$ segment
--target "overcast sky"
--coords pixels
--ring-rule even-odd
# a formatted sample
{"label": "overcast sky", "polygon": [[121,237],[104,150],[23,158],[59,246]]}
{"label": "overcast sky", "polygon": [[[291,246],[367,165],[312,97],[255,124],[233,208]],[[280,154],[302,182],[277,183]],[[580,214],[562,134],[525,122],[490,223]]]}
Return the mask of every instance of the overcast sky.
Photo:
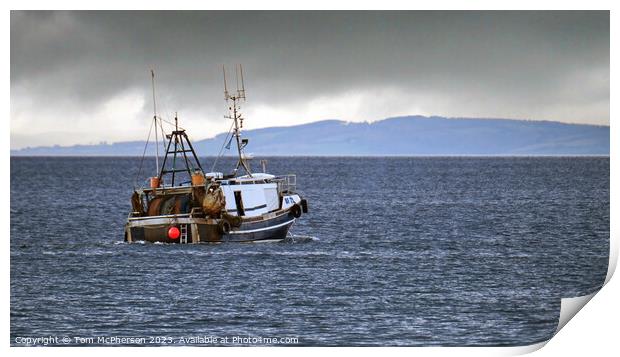
{"label": "overcast sky", "polygon": [[373,121],[400,115],[437,115],[453,117],[515,118],[609,125],[609,12],[216,12],[50,12],[12,11],[11,22],[11,148],[57,144],[66,145],[146,139],[152,115],[150,68],[155,68],[159,115],[171,119],[177,111],[181,122],[195,141],[228,130],[222,80],[221,64],[228,64],[231,83],[234,79],[234,63],[243,63],[247,100],[243,108],[246,128],[299,124],[325,119],[340,119],[350,121]]}

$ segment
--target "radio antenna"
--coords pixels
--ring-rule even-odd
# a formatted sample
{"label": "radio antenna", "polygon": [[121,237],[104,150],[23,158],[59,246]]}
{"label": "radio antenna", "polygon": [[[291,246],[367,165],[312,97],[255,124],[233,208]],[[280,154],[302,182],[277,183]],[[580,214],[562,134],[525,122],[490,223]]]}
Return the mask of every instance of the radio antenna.
{"label": "radio antenna", "polygon": [[[237,85],[236,94],[231,96],[227,89],[226,74],[225,66],[223,66],[224,84],[224,95],[226,101],[232,100],[232,106],[229,107],[229,115],[225,116],[226,118],[234,120],[234,124],[233,135],[236,139],[239,160],[234,170],[234,175],[241,166],[251,178],[252,175],[243,152],[244,148],[248,143],[248,139],[241,139],[241,129],[243,126],[243,119],[238,102],[241,99],[245,100],[245,93],[242,69],[241,64],[235,65],[236,83]],[[241,89],[239,86],[239,82],[241,79]]]}
{"label": "radio antenna", "polygon": [[240,98],[242,98],[245,102],[245,93],[244,82],[242,65],[240,63],[239,65],[239,69],[241,80],[241,90],[239,93]]}
{"label": "radio antenna", "polygon": [[[236,87],[237,93],[239,93],[239,74],[238,65],[235,65],[235,71]],[[239,95],[238,96],[239,98]]]}
{"label": "radio antenna", "polygon": [[225,66],[223,65],[222,67],[223,71],[224,89],[224,93],[225,99],[227,102],[230,98],[230,97],[229,93],[227,89],[226,74]]}

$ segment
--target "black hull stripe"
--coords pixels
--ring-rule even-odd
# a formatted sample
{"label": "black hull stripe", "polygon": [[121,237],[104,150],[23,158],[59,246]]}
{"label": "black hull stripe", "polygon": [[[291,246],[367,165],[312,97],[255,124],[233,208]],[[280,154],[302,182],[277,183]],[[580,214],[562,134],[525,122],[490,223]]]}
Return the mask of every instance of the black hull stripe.
{"label": "black hull stripe", "polygon": [[[265,204],[262,205],[250,208],[244,208],[244,211],[250,211],[263,208],[265,208],[268,206]],[[227,212],[237,212],[237,209],[228,209]]]}
{"label": "black hull stripe", "polygon": [[292,224],[294,222],[294,218],[292,220],[275,225],[264,227],[254,229],[244,230],[234,230],[229,233],[229,234],[234,235],[240,235],[254,233],[261,232],[278,229],[279,228],[288,224]]}

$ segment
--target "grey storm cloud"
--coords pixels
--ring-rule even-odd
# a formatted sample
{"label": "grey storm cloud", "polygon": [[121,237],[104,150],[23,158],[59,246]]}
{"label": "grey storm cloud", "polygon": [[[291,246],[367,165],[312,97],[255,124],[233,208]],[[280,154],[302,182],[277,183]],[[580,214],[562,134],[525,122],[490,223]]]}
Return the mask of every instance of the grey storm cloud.
{"label": "grey storm cloud", "polygon": [[[155,68],[162,97],[177,108],[199,111],[204,107],[221,105],[222,95],[221,64],[243,63],[248,93],[253,103],[271,106],[294,106],[315,97],[324,97],[363,90],[370,93],[379,88],[392,88],[395,103],[418,95],[431,103],[441,103],[442,114],[459,115],[459,109],[476,105],[476,113],[485,116],[502,116],[605,124],[609,124],[609,12],[605,11],[409,11],[319,12],[259,11],[178,11],[170,12],[148,11],[81,11],[59,12],[13,11],[11,15],[11,101],[28,98],[27,103],[59,114],[68,106],[86,111],[127,90],[150,93],[149,68]],[[143,110],[146,116],[151,104],[145,101]],[[23,116],[28,114],[28,108],[17,108]],[[572,108],[569,114],[563,108],[568,102]]]}

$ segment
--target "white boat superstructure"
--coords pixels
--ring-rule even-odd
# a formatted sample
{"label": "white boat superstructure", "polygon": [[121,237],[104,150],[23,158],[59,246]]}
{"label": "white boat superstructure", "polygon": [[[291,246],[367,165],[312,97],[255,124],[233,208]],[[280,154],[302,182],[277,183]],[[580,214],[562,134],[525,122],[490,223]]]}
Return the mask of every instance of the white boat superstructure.
{"label": "white boat superstructure", "polygon": [[301,199],[298,194],[289,194],[281,195],[282,190],[278,190],[279,183],[274,177],[270,179],[240,178],[220,181],[221,186],[226,200],[226,212],[231,215],[251,217],[258,216],[276,210],[281,207],[289,207],[296,203],[300,203]]}

